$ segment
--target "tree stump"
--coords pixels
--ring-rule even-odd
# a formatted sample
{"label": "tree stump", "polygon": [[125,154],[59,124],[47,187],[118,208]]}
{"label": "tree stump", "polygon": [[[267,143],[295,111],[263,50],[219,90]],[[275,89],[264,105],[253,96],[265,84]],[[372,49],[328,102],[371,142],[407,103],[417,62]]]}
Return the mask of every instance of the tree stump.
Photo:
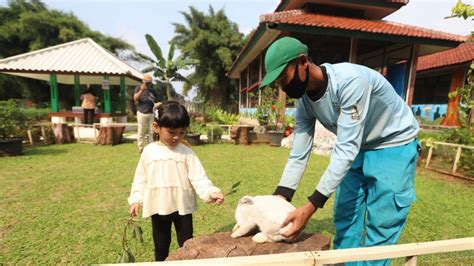
{"label": "tree stump", "polygon": [[120,144],[122,141],[122,136],[125,129],[125,126],[116,126],[109,125],[105,126],[101,126],[99,131],[99,135],[98,136],[95,144],[108,145],[113,145]]}
{"label": "tree stump", "polygon": [[329,250],[330,246],[330,237],[318,234],[302,234],[297,242],[293,243],[279,242],[258,244],[252,241],[250,236],[234,239],[230,237],[231,232],[223,232],[210,235],[200,236],[189,240],[184,243],[184,246],[178,249],[169,256],[166,261],[216,258],[241,256],[264,255],[282,253],[312,251],[325,250]]}
{"label": "tree stump", "polygon": [[75,141],[73,128],[68,126],[68,124],[64,123],[60,123],[62,124],[52,124],[52,126],[54,137],[54,141],[56,144],[60,144],[71,143]]}
{"label": "tree stump", "polygon": [[253,127],[249,126],[240,126],[239,135],[239,144],[245,145],[249,145],[250,143],[249,135],[249,131],[253,129]]}

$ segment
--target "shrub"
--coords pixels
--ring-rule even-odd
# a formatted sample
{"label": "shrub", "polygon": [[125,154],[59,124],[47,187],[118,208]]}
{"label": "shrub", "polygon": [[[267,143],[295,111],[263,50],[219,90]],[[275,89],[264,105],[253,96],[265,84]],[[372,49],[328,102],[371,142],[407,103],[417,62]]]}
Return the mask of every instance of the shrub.
{"label": "shrub", "polygon": [[205,126],[197,122],[193,121],[190,125],[187,130],[187,132],[191,134],[195,133],[206,134],[207,130],[206,131]]}
{"label": "shrub", "polygon": [[220,108],[211,108],[207,111],[207,115],[210,121],[211,121],[218,124],[233,125],[237,124],[238,121],[240,116],[237,114],[232,114],[225,111]]}
{"label": "shrub", "polygon": [[20,109],[23,113],[25,116],[26,121],[28,124],[28,126],[31,126],[37,123],[42,122],[48,119],[48,115],[49,111],[47,108],[30,108],[26,109]]}
{"label": "shrub", "polygon": [[11,99],[7,101],[0,101],[0,138],[16,137],[21,136],[21,130],[26,129],[26,119],[25,115],[17,106],[17,102]]}

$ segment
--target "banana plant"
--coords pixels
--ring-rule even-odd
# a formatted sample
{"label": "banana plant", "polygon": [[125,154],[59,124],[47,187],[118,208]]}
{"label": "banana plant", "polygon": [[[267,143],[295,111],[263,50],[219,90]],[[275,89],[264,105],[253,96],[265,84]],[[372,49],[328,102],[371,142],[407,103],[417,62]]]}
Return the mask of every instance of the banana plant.
{"label": "banana plant", "polygon": [[138,55],[153,65],[142,70],[144,73],[153,71],[153,76],[157,78],[166,85],[166,91],[167,99],[172,99],[171,89],[172,91],[172,86],[171,82],[175,81],[180,82],[184,82],[189,83],[188,79],[179,73],[178,71],[182,70],[186,70],[193,65],[197,64],[196,60],[190,59],[182,56],[178,56],[175,60],[174,58],[175,50],[175,45],[174,41],[170,42],[170,50],[169,48],[167,59],[163,57],[162,49],[160,47],[152,36],[146,33],[145,37],[148,45],[150,49],[156,58],[156,60],[142,54]]}

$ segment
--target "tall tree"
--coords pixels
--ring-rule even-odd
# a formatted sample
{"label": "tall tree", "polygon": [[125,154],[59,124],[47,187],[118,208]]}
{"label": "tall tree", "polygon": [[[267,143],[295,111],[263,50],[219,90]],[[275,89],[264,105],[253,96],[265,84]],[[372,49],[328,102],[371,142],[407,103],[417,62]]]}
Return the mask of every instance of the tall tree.
{"label": "tall tree", "polygon": [[211,5],[209,8],[209,14],[207,15],[199,11],[195,7],[189,6],[189,13],[181,12],[185,19],[186,24],[182,24],[174,23],[176,35],[174,39],[179,49],[185,56],[196,60],[199,63],[194,64],[194,72],[187,77],[190,83],[183,85],[183,93],[187,93],[194,85],[197,90],[197,97],[209,103],[213,106],[219,106],[223,107],[228,104],[235,102],[238,97],[238,93],[236,81],[228,78],[226,74],[243,45],[243,34],[239,32],[238,25],[230,21],[222,10],[215,12]]}
{"label": "tall tree", "polygon": [[167,99],[172,99],[173,94],[175,94],[171,82],[175,81],[188,83],[189,81],[177,71],[182,70],[187,70],[190,65],[192,65],[193,62],[194,61],[181,55],[174,59],[175,49],[175,43],[171,41],[170,48],[168,52],[167,60],[163,57],[161,48],[160,47],[152,36],[146,33],[145,37],[148,45],[150,49],[155,56],[157,60],[154,60],[142,54],[139,55],[147,61],[153,65],[141,71],[144,72],[148,72],[153,71],[155,77],[156,77],[166,85],[166,91]]}
{"label": "tall tree", "polygon": [[[98,31],[93,31],[73,14],[50,9],[43,3],[39,0],[10,0],[7,7],[0,7],[0,58],[4,58],[63,43],[87,37],[93,38],[96,42],[111,52],[116,53],[120,50],[129,50],[134,52],[134,48],[123,40],[104,35]],[[0,99],[17,98],[32,98],[38,101],[47,101],[49,98],[49,92],[47,83],[8,75],[0,74]]]}

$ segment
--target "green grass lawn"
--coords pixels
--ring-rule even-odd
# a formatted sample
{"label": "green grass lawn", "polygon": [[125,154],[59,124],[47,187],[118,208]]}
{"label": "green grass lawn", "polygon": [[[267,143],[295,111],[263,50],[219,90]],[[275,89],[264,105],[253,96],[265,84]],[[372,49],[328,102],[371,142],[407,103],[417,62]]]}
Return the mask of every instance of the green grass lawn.
{"label": "green grass lawn", "polygon": [[[28,149],[22,157],[0,158],[0,264],[6,263],[25,264],[29,263],[42,264],[71,263],[80,264],[115,263],[120,252],[122,231],[128,217],[127,199],[135,168],[139,157],[135,144],[127,143],[112,147],[87,144],[53,145]],[[193,147],[209,175],[217,186],[226,192],[236,181],[241,181],[237,193],[227,196],[225,204],[218,206],[200,203],[200,210],[194,214],[194,232],[195,236],[230,230],[234,223],[233,213],[238,199],[245,195],[271,194],[277,185],[290,150],[263,145],[243,146],[216,144]],[[470,237],[474,236],[474,185],[443,177],[438,174],[419,168],[416,180],[417,200],[413,207],[400,243],[406,243]],[[313,155],[293,202],[297,207],[306,202],[306,197],[311,194],[328,162],[328,157]],[[433,265],[474,264],[474,252],[459,252],[419,257],[417,263]],[[333,199],[331,198],[324,209],[318,210],[305,231],[333,236],[332,211]],[[145,244],[136,246],[137,261],[153,261],[153,244],[151,238],[150,220],[146,219],[140,222],[144,231]],[[173,238],[172,249],[176,249],[176,242]]]}

